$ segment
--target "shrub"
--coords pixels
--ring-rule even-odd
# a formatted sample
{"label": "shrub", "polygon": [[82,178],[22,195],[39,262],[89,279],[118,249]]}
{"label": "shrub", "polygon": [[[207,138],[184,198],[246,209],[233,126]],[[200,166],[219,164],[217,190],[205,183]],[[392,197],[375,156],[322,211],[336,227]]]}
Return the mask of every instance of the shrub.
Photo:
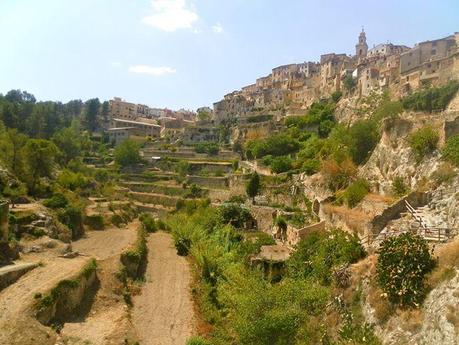
{"label": "shrub", "polygon": [[269,166],[270,166],[273,160],[273,156],[271,155],[267,155],[263,157],[262,162],[264,165]]}
{"label": "shrub", "polygon": [[246,146],[246,154],[249,159],[257,158],[261,158],[267,155],[280,156],[296,152],[299,150],[300,146],[299,142],[295,139],[288,135],[284,133],[280,133],[269,137],[265,139],[260,139],[249,141]]}
{"label": "shrub", "polygon": [[306,159],[308,160],[304,161],[301,167],[302,171],[306,173],[308,175],[312,175],[319,171],[321,166],[321,162],[317,159]]}
{"label": "shrub", "polygon": [[184,237],[180,237],[175,240],[175,247],[179,256],[187,256],[191,247],[191,239]]}
{"label": "shrub", "polygon": [[139,219],[142,223],[144,230],[148,232],[148,233],[152,233],[157,231],[157,226],[155,220],[151,214],[147,213],[142,213],[139,217]]}
{"label": "shrub", "polygon": [[342,161],[338,161],[332,158],[325,160],[322,164],[322,170],[327,180],[329,186],[332,190],[336,190],[344,188],[348,186],[350,182],[355,176],[357,172],[357,168],[350,158],[346,158]]}
{"label": "shrub", "polygon": [[273,158],[273,159],[270,166],[271,166],[271,170],[275,173],[279,173],[286,172],[292,169],[292,163],[293,163],[291,158],[287,156],[280,156],[282,157],[277,157]]}
{"label": "shrub", "polygon": [[219,219],[222,224],[229,224],[237,228],[244,228],[248,222],[252,220],[253,218],[250,212],[247,208],[243,207],[237,204],[226,203],[219,207]]}
{"label": "shrub", "polygon": [[67,206],[68,202],[67,198],[61,193],[54,193],[52,197],[47,199],[43,201],[43,205],[47,207],[55,209],[60,208],[64,208]]}
{"label": "shrub", "polygon": [[139,151],[141,146],[136,142],[130,139],[126,139],[117,146],[114,153],[115,158],[115,162],[121,166],[124,167],[132,165],[139,163],[141,159]]}
{"label": "shrub", "polygon": [[58,217],[59,221],[68,226],[72,233],[72,239],[78,239],[84,233],[83,220],[83,209],[79,206],[72,205],[68,205],[63,209],[58,212]]}
{"label": "shrub", "polygon": [[83,188],[89,185],[90,181],[86,176],[79,172],[76,173],[71,171],[67,169],[66,169],[62,171],[58,177],[58,183],[65,188],[73,191],[77,189],[78,188]]}
{"label": "shrub", "polygon": [[185,196],[187,198],[200,198],[203,196],[203,192],[204,192],[202,188],[195,184],[192,184],[189,191],[188,192]]}
{"label": "shrub", "polygon": [[459,81],[452,81],[447,84],[443,86],[436,88],[429,88],[418,91],[402,99],[402,104],[405,109],[410,109],[420,111],[426,111],[431,112],[434,110],[444,110],[452,99],[459,89]]}
{"label": "shrub", "polygon": [[345,200],[348,207],[351,208],[355,207],[368,193],[369,191],[369,186],[368,182],[362,179],[360,179],[350,184],[346,189],[343,194],[343,199]]}
{"label": "shrub", "polygon": [[332,100],[336,103],[340,100],[342,96],[342,92],[340,91],[336,91],[331,94],[331,96]]}
{"label": "shrub", "polygon": [[407,234],[403,234],[396,237],[392,237],[384,241],[380,246],[377,267],[377,279],[378,283],[389,299],[393,303],[405,306],[414,306],[418,307],[424,298],[426,291],[424,282],[426,274],[430,272],[435,266],[435,261],[432,257],[427,243],[423,238],[417,235]]}
{"label": "shrub", "polygon": [[451,137],[447,140],[442,152],[443,158],[447,161],[453,164],[458,167],[459,167],[459,134],[458,134]]}
{"label": "shrub", "polygon": [[433,152],[436,148],[439,140],[439,136],[436,130],[432,126],[427,125],[417,130],[410,135],[408,140],[411,148],[414,152],[416,156],[417,161],[419,162],[427,155]]}
{"label": "shrub", "polygon": [[196,144],[194,148],[196,153],[206,153],[210,155],[217,155],[219,151],[219,147],[217,143],[212,143],[208,142],[210,143],[200,143]]}
{"label": "shrub", "polygon": [[187,340],[186,345],[211,345],[211,343],[205,339],[199,336],[193,336]]}
{"label": "shrub", "polygon": [[91,229],[98,230],[103,230],[104,228],[104,220],[103,216],[99,214],[95,214],[95,215],[86,216],[85,218],[85,222]]}
{"label": "shrub", "polygon": [[242,204],[244,204],[247,199],[248,198],[244,195],[232,195],[228,200],[229,203]]}
{"label": "shrub", "polygon": [[254,201],[255,196],[259,193],[261,185],[260,184],[260,178],[259,176],[255,171],[251,176],[249,180],[246,185],[246,192],[249,197]]}
{"label": "shrub", "polygon": [[406,195],[409,191],[410,190],[409,186],[407,186],[403,178],[399,176],[398,176],[396,177],[395,177],[392,183],[392,191],[395,196],[400,197]]}
{"label": "shrub", "polygon": [[297,250],[293,253],[287,262],[287,272],[289,276],[299,279],[313,278],[326,285],[331,284],[333,275],[333,268],[341,265],[354,263],[366,255],[365,251],[356,235],[352,235],[339,229],[335,229],[330,232],[326,231],[316,231],[312,232],[299,242],[297,246]]}

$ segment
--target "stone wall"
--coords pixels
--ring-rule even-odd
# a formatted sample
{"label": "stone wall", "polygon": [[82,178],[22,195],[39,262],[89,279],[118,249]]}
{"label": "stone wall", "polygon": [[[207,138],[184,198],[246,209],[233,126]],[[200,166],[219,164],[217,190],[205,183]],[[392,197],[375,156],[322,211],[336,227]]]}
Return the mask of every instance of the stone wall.
{"label": "stone wall", "polygon": [[228,178],[224,177],[215,177],[193,176],[187,176],[187,178],[188,182],[192,184],[193,183],[210,188],[220,188],[224,189],[228,187],[229,183]]}
{"label": "stone wall", "polygon": [[9,210],[9,203],[6,201],[0,201],[0,242],[8,242],[9,232],[8,228]]}
{"label": "stone wall", "polygon": [[369,233],[375,235],[379,234],[382,231],[389,221],[400,217],[401,213],[405,212],[407,211],[406,207],[405,200],[409,202],[414,208],[419,207],[426,205],[429,201],[430,197],[430,193],[417,192],[415,191],[402,198],[387,208],[380,214],[374,217],[372,221],[369,224]]}

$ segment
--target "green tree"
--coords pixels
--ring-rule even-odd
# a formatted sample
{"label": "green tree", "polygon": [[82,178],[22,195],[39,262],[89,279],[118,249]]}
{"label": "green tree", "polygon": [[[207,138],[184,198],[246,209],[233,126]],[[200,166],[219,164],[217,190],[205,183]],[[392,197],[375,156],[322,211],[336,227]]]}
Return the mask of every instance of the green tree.
{"label": "green tree", "polygon": [[255,171],[250,178],[247,184],[246,188],[246,192],[249,197],[253,199],[252,200],[255,204],[255,196],[259,193],[260,187],[260,178],[259,176]]}
{"label": "green tree", "polygon": [[85,104],[85,112],[84,114],[86,126],[89,131],[95,131],[97,128],[97,117],[99,113],[100,106],[100,102],[98,98],[88,100]]}
{"label": "green tree", "polygon": [[41,139],[29,139],[24,148],[25,152],[25,160],[27,172],[26,178],[29,189],[33,192],[40,178],[45,177],[52,177],[56,156],[57,156],[59,151],[53,142]]}
{"label": "green tree", "polygon": [[344,78],[343,83],[344,88],[349,92],[353,91],[357,84],[355,80],[352,76],[349,75]]}
{"label": "green tree", "polygon": [[270,166],[271,166],[271,170],[275,173],[279,173],[286,172],[292,169],[292,159],[287,156],[283,156],[279,157],[276,157],[272,159]]}
{"label": "green tree", "polygon": [[427,242],[420,236],[407,233],[386,240],[380,245],[377,267],[377,279],[380,286],[392,303],[400,304],[406,306],[419,306],[425,296],[426,290],[424,283],[425,277],[435,266],[435,261],[432,257]]}
{"label": "green tree", "polygon": [[115,149],[115,162],[121,166],[124,167],[132,165],[139,163],[141,159],[139,151],[140,149],[140,145],[131,139],[127,139],[118,145]]}
{"label": "green tree", "polygon": [[61,151],[63,155],[62,156],[63,163],[66,164],[73,159],[79,156],[81,152],[81,146],[79,133],[74,130],[74,128],[64,128],[54,134],[52,140]]}

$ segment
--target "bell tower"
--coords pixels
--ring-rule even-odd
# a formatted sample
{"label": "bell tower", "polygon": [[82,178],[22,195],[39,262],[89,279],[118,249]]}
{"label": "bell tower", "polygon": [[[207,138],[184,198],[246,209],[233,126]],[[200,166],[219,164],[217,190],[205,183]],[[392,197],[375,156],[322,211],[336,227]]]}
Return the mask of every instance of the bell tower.
{"label": "bell tower", "polygon": [[356,54],[357,58],[362,58],[366,57],[368,49],[368,46],[366,42],[366,35],[363,27],[362,26],[362,30],[360,34],[359,33],[358,44],[354,47],[356,47]]}

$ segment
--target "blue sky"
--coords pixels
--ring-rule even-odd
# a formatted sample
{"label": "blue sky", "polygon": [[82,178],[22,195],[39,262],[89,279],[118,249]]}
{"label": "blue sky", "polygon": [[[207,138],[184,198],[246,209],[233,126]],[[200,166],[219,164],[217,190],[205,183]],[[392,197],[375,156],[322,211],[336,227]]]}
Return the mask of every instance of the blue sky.
{"label": "blue sky", "polygon": [[369,45],[387,42],[412,46],[417,42],[442,37],[459,30],[459,0],[453,0],[354,0],[153,0],[0,0],[0,94],[16,87],[31,92],[40,100],[61,100],[99,98],[105,101],[117,95],[131,101],[161,107],[194,109],[218,101],[225,94],[255,81],[257,77],[267,75],[274,66],[305,61],[318,61],[320,54],[331,52],[352,54],[362,25],[364,25]]}

